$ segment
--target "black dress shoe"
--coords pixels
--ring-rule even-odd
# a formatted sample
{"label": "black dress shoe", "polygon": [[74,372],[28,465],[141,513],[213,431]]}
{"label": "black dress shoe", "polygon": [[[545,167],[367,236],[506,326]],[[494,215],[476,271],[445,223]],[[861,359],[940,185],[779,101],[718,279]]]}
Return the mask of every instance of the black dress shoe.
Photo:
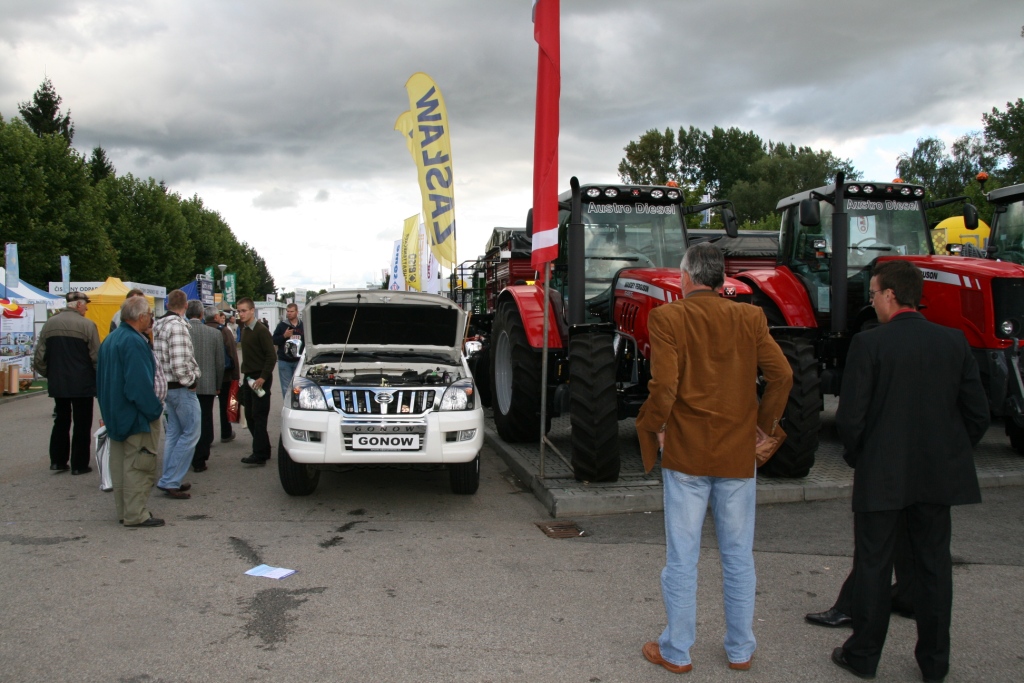
{"label": "black dress shoe", "polygon": [[254,456],[250,455],[241,459],[241,462],[245,464],[264,466],[266,463],[266,459],[260,459]]}
{"label": "black dress shoe", "polygon": [[68,471],[70,468],[70,466],[66,464],[61,465],[56,463],[52,463],[49,467],[50,470],[60,472]]}
{"label": "black dress shoe", "polygon": [[893,602],[891,606],[891,612],[907,619],[915,619],[913,608],[904,604]]}
{"label": "black dress shoe", "polygon": [[191,483],[181,483],[178,489],[171,489],[157,486],[158,489],[165,492],[165,493],[171,490],[178,490],[184,492],[189,491],[191,487]]}
{"label": "black dress shoe", "polygon": [[233,441],[236,437],[236,435],[233,431],[228,437],[222,437],[220,442],[224,443]]}
{"label": "black dress shoe", "polygon": [[79,475],[86,474],[92,472],[92,468],[87,466],[87,467],[79,469],[72,469],[71,472],[72,475]]}
{"label": "black dress shoe", "polygon": [[842,647],[836,647],[831,654],[831,660],[839,667],[848,671],[861,679],[871,680],[875,678],[875,674],[864,673],[857,670],[847,661]]}
{"label": "black dress shoe", "polygon": [[835,627],[852,626],[852,617],[838,610],[833,607],[826,611],[818,613],[809,613],[805,615],[805,619],[812,624],[835,628]]}
{"label": "black dress shoe", "polygon": [[129,528],[144,527],[159,527],[164,526],[165,522],[163,519],[156,518],[152,516],[143,522],[136,524],[125,524],[124,526]]}
{"label": "black dress shoe", "polygon": [[193,468],[194,472],[203,472],[207,470],[208,466],[204,464],[200,464],[196,465],[193,465]]}

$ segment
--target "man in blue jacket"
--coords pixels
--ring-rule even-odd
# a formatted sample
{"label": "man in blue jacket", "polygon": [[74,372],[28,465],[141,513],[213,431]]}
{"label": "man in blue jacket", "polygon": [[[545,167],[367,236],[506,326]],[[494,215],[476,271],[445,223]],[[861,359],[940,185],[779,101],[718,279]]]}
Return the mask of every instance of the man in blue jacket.
{"label": "man in blue jacket", "polygon": [[156,527],[164,525],[164,520],[156,518],[147,510],[146,503],[156,478],[158,445],[161,435],[160,419],[163,407],[154,386],[155,364],[153,353],[144,335],[153,320],[145,297],[132,297],[125,300],[120,309],[122,324],[105,339],[99,350],[97,373],[97,391],[101,413],[110,439],[110,470],[118,518],[127,527]]}

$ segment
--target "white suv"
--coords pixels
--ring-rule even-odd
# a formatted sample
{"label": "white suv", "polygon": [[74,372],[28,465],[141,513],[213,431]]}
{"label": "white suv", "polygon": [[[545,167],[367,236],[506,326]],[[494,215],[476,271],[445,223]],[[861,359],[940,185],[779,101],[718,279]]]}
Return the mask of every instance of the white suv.
{"label": "white suv", "polygon": [[467,314],[452,301],[433,294],[379,290],[350,290],[325,293],[308,303],[303,313],[305,345],[282,411],[278,464],[282,486],[289,495],[308,495],[316,489],[321,470],[348,464],[417,463],[448,464],[452,491],[462,494],[476,493],[479,481],[479,455],[483,442],[483,410],[462,350]]}

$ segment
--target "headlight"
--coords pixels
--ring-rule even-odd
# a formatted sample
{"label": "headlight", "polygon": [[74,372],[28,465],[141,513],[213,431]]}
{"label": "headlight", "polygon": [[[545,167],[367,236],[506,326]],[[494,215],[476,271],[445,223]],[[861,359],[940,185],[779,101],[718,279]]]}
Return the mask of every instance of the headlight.
{"label": "headlight", "polygon": [[1010,336],[1014,333],[1015,329],[1015,323],[1011,320],[1004,320],[1000,325],[1000,329],[1003,335]]}
{"label": "headlight", "polygon": [[298,377],[293,380],[291,387],[291,406],[294,409],[305,410],[327,410],[329,409],[323,392],[320,387],[309,379]]}
{"label": "headlight", "polygon": [[447,388],[441,400],[440,406],[440,410],[444,411],[465,410],[472,410],[475,406],[475,394],[472,380],[468,379],[464,379],[456,382]]}

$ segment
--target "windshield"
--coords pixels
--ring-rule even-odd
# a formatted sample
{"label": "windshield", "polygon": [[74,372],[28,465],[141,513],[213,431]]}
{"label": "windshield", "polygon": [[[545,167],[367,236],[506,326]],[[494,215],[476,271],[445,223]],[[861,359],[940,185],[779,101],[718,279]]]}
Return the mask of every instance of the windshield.
{"label": "windshield", "polygon": [[994,245],[996,249],[995,258],[1020,264],[1024,264],[1024,199],[1005,206],[1005,211],[996,214],[996,222],[992,229],[995,235]]}
{"label": "windshield", "polygon": [[[847,199],[845,209],[848,217],[849,239],[848,268],[852,271],[864,270],[878,257],[889,255],[922,255],[929,254],[927,226],[919,201]],[[832,246],[832,217],[834,210],[832,205],[823,201],[820,205],[821,222],[816,226],[803,226],[796,220],[796,238],[792,243],[792,260],[805,262],[831,258]],[[825,243],[825,249],[820,248],[822,239]],[[797,212],[792,210],[793,218]]]}
{"label": "windshield", "polygon": [[582,202],[582,220],[584,227],[584,242],[586,289],[586,298],[590,299],[602,293],[608,288],[615,273],[624,268],[679,267],[685,248],[681,215],[677,205],[628,204],[618,203],[604,204]]}

